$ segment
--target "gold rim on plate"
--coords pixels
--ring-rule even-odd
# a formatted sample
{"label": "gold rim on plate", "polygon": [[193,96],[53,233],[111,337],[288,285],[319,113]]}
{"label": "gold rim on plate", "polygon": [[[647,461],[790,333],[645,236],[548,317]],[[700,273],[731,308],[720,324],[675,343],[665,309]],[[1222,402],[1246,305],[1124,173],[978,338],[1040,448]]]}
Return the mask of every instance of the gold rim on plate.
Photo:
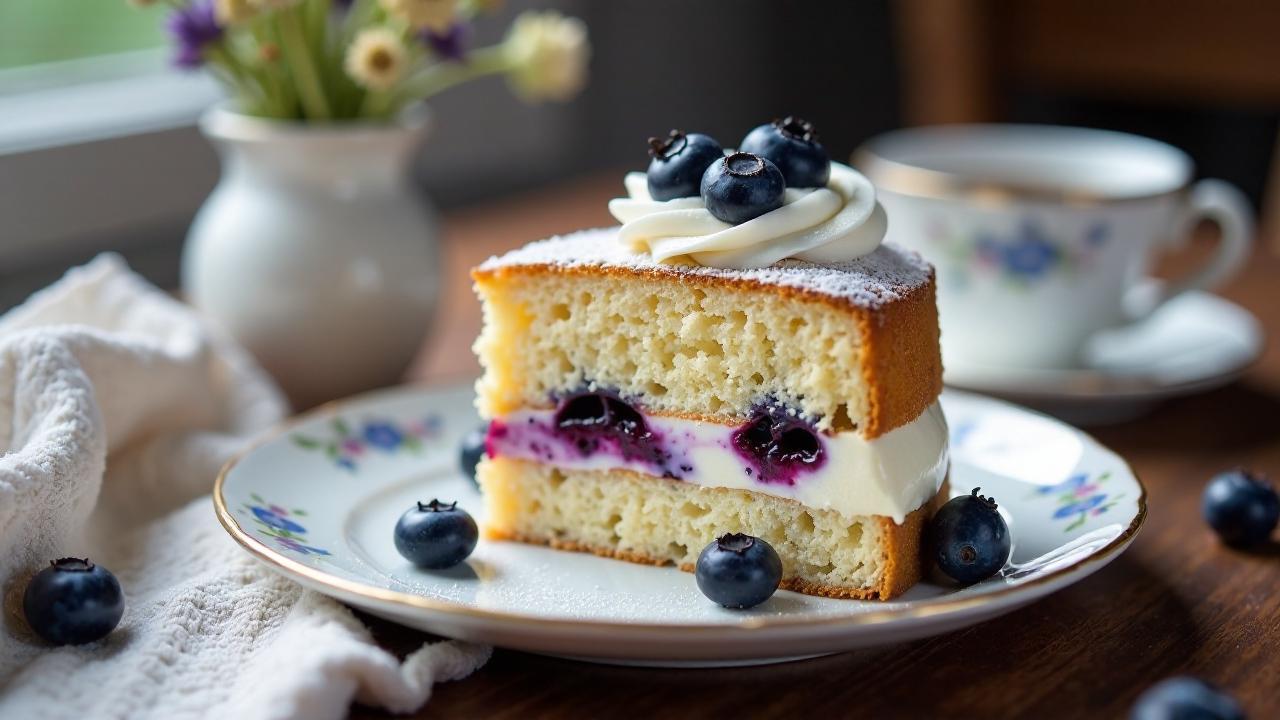
{"label": "gold rim on plate", "polygon": [[[900,619],[931,617],[953,613],[992,602],[1026,589],[1058,580],[1099,562],[1108,561],[1129,544],[1145,521],[1147,511],[1145,486],[1127,462],[1083,431],[1073,428],[1100,448],[1106,449],[1126,468],[1139,486],[1138,511],[1126,529],[1101,549],[1078,562],[1028,581],[999,589],[951,600],[921,601],[917,607],[905,609],[888,609],[837,617],[746,617],[738,624],[631,623],[583,619],[568,620],[479,609],[461,604],[373,586],[334,576],[281,554],[242,528],[229,509],[223,496],[223,488],[227,477],[240,461],[255,450],[302,424],[334,415],[347,406],[366,401],[379,395],[400,393],[407,389],[444,390],[438,386],[412,385],[367,393],[331,402],[291,418],[266,431],[225,463],[217,476],[212,494],[217,516],[221,524],[238,543],[258,559],[318,586],[372,601],[473,619],[517,624],[539,630],[607,630],[611,633],[647,633],[663,630],[686,632],[726,634],[747,633],[766,629],[877,625]],[[1018,409],[1031,414],[1042,415],[1024,408]]]}

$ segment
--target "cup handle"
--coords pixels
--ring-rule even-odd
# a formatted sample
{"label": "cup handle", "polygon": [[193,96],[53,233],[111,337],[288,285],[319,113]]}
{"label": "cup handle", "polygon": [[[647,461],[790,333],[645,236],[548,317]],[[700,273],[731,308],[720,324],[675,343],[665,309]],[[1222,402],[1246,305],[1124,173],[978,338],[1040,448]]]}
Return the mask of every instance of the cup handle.
{"label": "cup handle", "polygon": [[1183,243],[1200,220],[1207,219],[1215,223],[1220,229],[1220,239],[1214,254],[1204,266],[1178,281],[1166,282],[1152,279],[1134,286],[1125,298],[1125,309],[1130,321],[1141,320],[1172,299],[1191,290],[1216,288],[1236,274],[1248,258],[1254,232],[1254,223],[1249,202],[1242,192],[1233,185],[1222,180],[1204,179],[1194,185],[1174,225],[1173,242]]}

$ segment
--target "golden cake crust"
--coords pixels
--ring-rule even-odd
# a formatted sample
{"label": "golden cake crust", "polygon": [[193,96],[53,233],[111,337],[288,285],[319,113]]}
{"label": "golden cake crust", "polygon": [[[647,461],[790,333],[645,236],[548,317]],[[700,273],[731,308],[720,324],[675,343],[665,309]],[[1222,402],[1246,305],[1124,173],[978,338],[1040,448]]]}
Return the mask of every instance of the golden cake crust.
{"label": "golden cake crust", "polygon": [[942,367],[939,342],[940,335],[936,305],[936,278],[931,267],[926,281],[913,287],[901,287],[894,298],[870,305],[800,287],[768,284],[748,277],[687,273],[657,268],[620,265],[559,265],[547,263],[487,265],[472,269],[472,277],[478,288],[493,287],[518,277],[574,276],[626,280],[641,278],[679,283],[708,290],[729,289],[773,294],[784,300],[822,303],[853,315],[861,336],[860,365],[869,396],[870,412],[861,431],[867,439],[875,438],[907,423],[919,416],[936,400],[942,389]]}
{"label": "golden cake crust", "polygon": [[[794,577],[784,577],[779,588],[811,595],[842,599],[875,600],[889,600],[909,590],[922,578],[927,561],[925,556],[924,533],[925,525],[937,509],[949,499],[949,482],[945,482],[929,502],[907,515],[903,523],[899,524],[887,517],[877,516],[876,520],[880,525],[885,538],[884,551],[885,570],[879,584],[875,587],[858,589],[821,584]],[[599,556],[641,564],[660,566],[672,565],[671,561],[621,549],[590,545],[549,537],[536,537],[485,526],[482,531],[486,539],[547,546],[559,550],[588,553]],[[685,572],[694,572],[695,566],[685,562],[678,567]]]}

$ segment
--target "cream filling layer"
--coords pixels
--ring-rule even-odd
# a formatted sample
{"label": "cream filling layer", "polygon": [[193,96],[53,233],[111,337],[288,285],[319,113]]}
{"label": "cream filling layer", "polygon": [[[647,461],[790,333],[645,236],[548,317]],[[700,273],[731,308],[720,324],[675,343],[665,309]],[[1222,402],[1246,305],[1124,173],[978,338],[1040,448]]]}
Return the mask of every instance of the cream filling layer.
{"label": "cream filling layer", "polygon": [[634,251],[647,251],[659,262],[692,262],[706,266],[735,269],[761,268],[787,258],[823,263],[851,260],[876,250],[887,232],[887,218],[870,180],[846,165],[832,162],[828,186],[820,188],[786,188],[782,207],[735,226],[713,217],[699,197],[681,198],[664,201],[654,201],[648,193],[645,173],[628,173],[624,181],[629,197],[610,200],[609,211],[622,224],[618,240]]}
{"label": "cream filling layer", "polygon": [[532,460],[568,469],[603,470],[623,468],[650,475],[665,475],[701,486],[744,489],[795,500],[810,508],[834,510],[846,516],[867,515],[888,516],[898,523],[934,496],[944,482],[949,464],[947,423],[937,401],[913,421],[869,441],[854,431],[819,436],[824,455],[823,462],[796,475],[791,483],[762,482],[750,461],[738,452],[731,440],[736,427],[675,417],[645,416],[645,420],[667,459],[662,468],[647,459],[628,459],[616,452],[583,452],[555,432],[554,410],[522,410],[497,419],[489,433],[488,452],[493,456]]}

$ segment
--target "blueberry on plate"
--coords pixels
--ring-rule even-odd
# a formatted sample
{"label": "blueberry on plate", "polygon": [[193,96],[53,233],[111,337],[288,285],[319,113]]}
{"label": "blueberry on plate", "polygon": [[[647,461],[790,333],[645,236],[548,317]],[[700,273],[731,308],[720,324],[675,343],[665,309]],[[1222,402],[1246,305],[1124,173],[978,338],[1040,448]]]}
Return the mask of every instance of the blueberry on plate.
{"label": "blueberry on plate", "polygon": [[476,473],[476,469],[480,460],[484,457],[486,450],[486,440],[488,425],[486,424],[466,434],[462,439],[459,448],[459,466],[462,472],[479,488]]}
{"label": "blueberry on plate", "polygon": [[648,191],[652,199],[662,201],[686,197],[695,197],[699,195],[699,184],[707,167],[725,155],[719,143],[707,135],[695,133],[685,133],[673,129],[666,138],[649,137],[651,159],[647,172]]}
{"label": "blueberry on plate", "polygon": [[1267,540],[1280,519],[1280,500],[1275,489],[1265,480],[1242,469],[1236,469],[1218,474],[1210,482],[1202,495],[1202,514],[1205,520],[1227,544],[1241,547],[1259,544]]}
{"label": "blueberry on plate", "polygon": [[770,160],[778,167],[785,179],[786,185],[793,188],[826,187],[830,176],[830,161],[826,151],[818,141],[816,130],[811,123],[792,115],[755,128],[743,140],[737,150],[755,154]]}
{"label": "blueberry on plate", "polygon": [[767,600],[775,593],[782,578],[782,564],[778,555],[769,543],[759,538],[739,533],[722,535],[703,549],[696,563],[695,576],[698,587],[704,595],[724,607],[742,609],[753,607]]}
{"label": "blueberry on plate", "polygon": [[974,584],[994,575],[1005,565],[1011,553],[1011,539],[1006,522],[997,510],[997,505],[993,498],[980,496],[978,487],[971,494],[954,498],[941,507],[931,520],[930,531],[933,557],[939,569],[954,580],[964,585]]}
{"label": "blueberry on plate", "polygon": [[403,514],[396,524],[394,536],[396,548],[401,555],[417,566],[426,569],[447,569],[460,563],[472,553],[478,541],[478,528],[473,518],[465,510],[458,508],[456,502],[447,504],[434,499],[430,503],[424,504],[420,502]]}
{"label": "blueberry on plate", "polygon": [[701,196],[707,208],[713,216],[727,223],[739,224],[753,219],[782,206],[786,184],[780,171],[771,161],[749,153],[738,152],[712,163],[707,169],[701,180]]}
{"label": "blueberry on plate", "polygon": [[23,608],[27,623],[38,636],[55,645],[77,645],[96,641],[108,635],[119,623],[124,611],[124,596],[119,582],[112,573],[86,559],[62,558],[55,561],[32,577],[24,593]]}
{"label": "blueberry on plate", "polygon": [[1130,712],[1130,720],[1245,720],[1245,715],[1239,704],[1230,696],[1213,686],[1199,679],[1185,676],[1179,676],[1166,679],[1149,688],[1138,698]]}

